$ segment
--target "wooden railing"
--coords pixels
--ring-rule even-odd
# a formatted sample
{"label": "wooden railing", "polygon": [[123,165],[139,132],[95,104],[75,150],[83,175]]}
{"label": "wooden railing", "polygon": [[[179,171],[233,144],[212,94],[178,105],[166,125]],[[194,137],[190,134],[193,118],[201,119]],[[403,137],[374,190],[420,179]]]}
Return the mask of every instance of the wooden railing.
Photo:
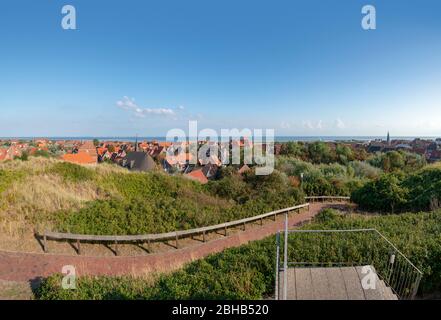
{"label": "wooden railing", "polygon": [[319,202],[332,201],[330,202],[337,201],[349,201],[350,199],[350,197],[344,196],[309,196],[305,197],[305,200],[312,202]]}
{"label": "wooden railing", "polygon": [[219,230],[224,230],[224,235],[228,236],[228,228],[240,226],[245,230],[247,223],[258,221],[262,224],[264,218],[272,217],[276,220],[277,215],[296,211],[300,212],[301,209],[309,209],[309,203],[303,204],[283,209],[270,212],[255,216],[233,221],[205,227],[157,234],[133,235],[88,235],[45,231],[42,235],[37,234],[38,237],[43,239],[43,246],[44,252],[48,252],[47,242],[49,239],[56,240],[76,241],[77,248],[77,253],[81,255],[81,242],[115,243],[115,254],[118,255],[118,243],[148,243],[149,247],[151,242],[156,242],[161,241],[172,240],[176,241],[176,248],[179,248],[178,239],[191,236],[202,235],[204,243],[206,240],[206,233]]}

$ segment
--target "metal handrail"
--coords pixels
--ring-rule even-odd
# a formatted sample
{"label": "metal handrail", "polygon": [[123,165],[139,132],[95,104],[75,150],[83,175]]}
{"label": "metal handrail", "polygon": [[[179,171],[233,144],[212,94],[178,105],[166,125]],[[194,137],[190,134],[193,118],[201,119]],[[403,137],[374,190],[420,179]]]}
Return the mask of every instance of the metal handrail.
{"label": "metal handrail", "polygon": [[316,230],[312,230],[292,229],[287,231],[290,233],[333,233],[354,232],[375,232],[384,240],[399,254],[417,271],[422,275],[424,273],[416,267],[395,245],[380,232],[377,229],[373,228],[361,228],[359,229],[334,229]]}
{"label": "metal handrail", "polygon": [[[375,228],[360,228],[358,229],[339,229],[317,230],[305,230],[295,229],[280,231],[277,236],[277,260],[283,255],[279,253],[280,241],[280,234],[283,232],[302,234],[309,233],[345,233],[368,232],[372,232],[378,235],[390,247],[384,247],[389,253],[388,260],[393,256],[393,261],[378,261],[372,256],[368,259],[370,262],[364,261],[364,264],[378,264],[379,268],[378,276],[384,281],[399,298],[408,298],[412,299],[416,296],[420,282],[424,273],[412,263],[394,244]],[[312,266],[329,265],[354,265],[354,262],[334,262],[330,261],[300,262],[287,261],[287,265],[296,267],[306,265]],[[279,260],[276,265],[280,269],[276,271],[276,278],[282,269]],[[280,282],[277,283],[276,292],[278,293]],[[368,255],[372,254],[368,251]],[[398,259],[399,256],[402,260]],[[360,261],[356,263],[360,264]]]}

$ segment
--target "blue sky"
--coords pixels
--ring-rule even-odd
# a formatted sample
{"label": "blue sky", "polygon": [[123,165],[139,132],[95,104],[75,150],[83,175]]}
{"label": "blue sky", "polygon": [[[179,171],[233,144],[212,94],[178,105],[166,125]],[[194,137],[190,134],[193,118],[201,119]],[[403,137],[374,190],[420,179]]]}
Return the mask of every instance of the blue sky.
{"label": "blue sky", "polygon": [[[134,136],[164,136],[170,128],[186,128],[189,119],[198,120],[200,128],[274,128],[277,135],[384,135],[389,129],[392,135],[441,136],[441,3],[437,0],[364,0],[310,0],[294,1],[224,0],[220,1],[170,0],[82,1],[4,0],[0,9],[0,136]],[[367,4],[375,5],[377,12],[377,30],[366,31],[361,28],[361,7]],[[61,7],[66,4],[74,5],[77,11],[77,30],[62,30],[61,25]]]}

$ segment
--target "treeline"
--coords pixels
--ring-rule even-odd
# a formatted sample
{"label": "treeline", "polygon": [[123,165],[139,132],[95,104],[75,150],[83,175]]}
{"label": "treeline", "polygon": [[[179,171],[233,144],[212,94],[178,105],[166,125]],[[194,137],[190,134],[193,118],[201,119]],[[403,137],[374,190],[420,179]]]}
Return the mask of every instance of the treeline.
{"label": "treeline", "polygon": [[365,161],[373,166],[381,169],[386,172],[393,172],[402,170],[409,171],[421,168],[426,165],[425,158],[418,154],[402,150],[396,151],[391,151],[384,153],[379,152],[375,154],[370,154],[363,148],[354,148],[351,144],[337,143],[329,143],[318,141],[314,142],[287,142],[282,144],[280,153],[282,156],[293,157],[314,164],[326,164],[337,163],[346,165],[353,161]]}
{"label": "treeline", "polygon": [[301,189],[307,196],[319,196],[323,195],[334,196],[349,196],[355,190],[359,188],[370,179],[374,179],[378,177],[382,174],[382,170],[372,166],[366,162],[356,161],[352,161],[345,165],[337,163],[327,164],[313,164],[294,157],[281,156],[277,158],[276,167],[280,171],[287,175],[293,186]]}
{"label": "treeline", "polygon": [[287,142],[282,144],[280,154],[289,157],[295,157],[302,160],[316,164],[328,164],[337,162],[343,164],[347,164],[348,162],[356,160],[363,161],[368,158],[368,153],[363,149],[356,149],[346,144],[340,143],[327,143],[319,141],[314,142]]}

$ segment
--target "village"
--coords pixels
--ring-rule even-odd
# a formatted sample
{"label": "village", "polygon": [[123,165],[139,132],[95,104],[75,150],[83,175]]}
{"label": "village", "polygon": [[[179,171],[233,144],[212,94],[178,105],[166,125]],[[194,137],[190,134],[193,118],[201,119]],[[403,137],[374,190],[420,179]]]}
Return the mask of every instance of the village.
{"label": "village", "polygon": [[[116,164],[132,171],[150,171],[159,169],[170,174],[181,174],[185,177],[204,184],[211,180],[216,179],[219,168],[229,165],[220,160],[224,157],[221,151],[231,151],[233,147],[239,147],[241,150],[246,147],[253,148],[253,143],[246,139],[232,140],[228,143],[217,143],[221,154],[217,155],[207,153],[207,157],[194,159],[193,153],[189,152],[189,142],[180,142],[178,147],[186,150],[173,157],[166,157],[168,148],[172,146],[176,147],[176,143],[155,140],[142,142],[84,140],[57,140],[42,138],[29,140],[21,139],[6,139],[0,140],[0,161],[4,161],[16,159],[26,159],[31,156],[55,157],[67,162],[85,165],[95,165],[103,162]],[[325,142],[333,150],[340,144],[348,147],[355,152],[368,154],[385,153],[392,151],[401,151],[410,152],[420,155],[429,163],[441,161],[441,138],[433,140],[417,138],[413,140],[397,139],[391,140],[388,132],[386,139],[377,139],[366,141]],[[275,156],[283,154],[285,143],[275,142],[274,151]],[[240,174],[250,169],[250,165],[245,164],[235,167]],[[198,149],[206,143],[206,141],[198,141]],[[261,144],[262,150],[266,149],[265,144]]]}

